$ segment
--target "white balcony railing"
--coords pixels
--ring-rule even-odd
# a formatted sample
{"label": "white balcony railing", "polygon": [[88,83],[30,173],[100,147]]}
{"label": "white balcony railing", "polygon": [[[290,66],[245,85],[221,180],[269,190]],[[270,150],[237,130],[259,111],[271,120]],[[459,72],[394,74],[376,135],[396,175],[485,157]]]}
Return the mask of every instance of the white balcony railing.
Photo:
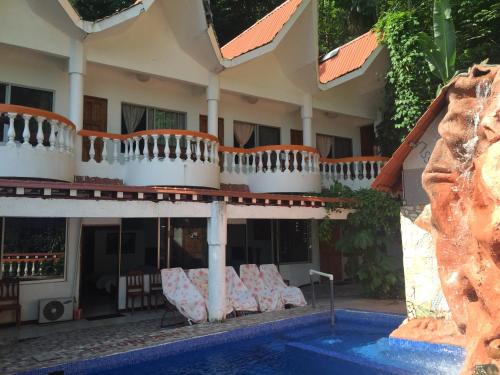
{"label": "white balcony railing", "polygon": [[225,147],[220,147],[222,164],[221,171],[221,181],[227,184],[237,184],[248,185],[250,191],[259,193],[284,192],[320,192],[320,182],[319,155],[317,150],[311,147],[296,145],[270,145],[248,149]]}
{"label": "white balcony railing", "polygon": [[123,135],[83,130],[78,133],[88,142],[83,151],[83,160],[78,171],[78,175],[105,178],[113,178],[122,180],[126,185],[147,186],[157,185],[170,186],[187,186],[219,188],[218,145],[218,139],[208,134],[184,130],[168,129],[157,129],[159,130],[144,131]]}
{"label": "white balcony railing", "polygon": [[0,144],[0,157],[1,162],[0,171],[0,177],[25,178],[38,178],[68,181],[73,181],[74,176],[73,172],[75,135],[75,126],[66,118],[52,112],[26,107],[14,105],[0,104],[0,112],[4,121],[2,125],[3,140]]}
{"label": "white balcony railing", "polygon": [[[3,128],[3,139],[0,143],[0,178],[29,178],[71,181],[77,176],[121,180],[125,185],[146,186],[166,186],[220,188],[220,184],[246,185],[252,193],[312,193],[327,189],[337,181],[355,190],[369,187],[388,158],[369,156],[336,159],[320,159],[318,151],[311,147],[296,145],[271,145],[247,149],[219,146],[217,137],[205,133],[173,129],[161,129],[137,132],[125,135],[82,130],[76,134],[75,127],[68,119],[55,113],[21,106],[0,104]],[[76,142],[83,142],[81,160],[75,160],[74,150]]]}
{"label": "white balcony railing", "polygon": [[323,158],[320,160],[321,180],[322,189],[329,189],[336,181],[354,190],[366,188],[370,188],[372,182],[377,177],[388,158],[376,156],[362,156],[358,157],[354,157],[335,159],[329,159]]}

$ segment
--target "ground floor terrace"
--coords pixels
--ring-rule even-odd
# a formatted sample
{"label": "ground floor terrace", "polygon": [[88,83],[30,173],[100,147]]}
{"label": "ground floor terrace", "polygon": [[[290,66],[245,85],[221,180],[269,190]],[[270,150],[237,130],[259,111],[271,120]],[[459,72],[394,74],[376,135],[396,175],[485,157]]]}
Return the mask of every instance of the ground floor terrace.
{"label": "ground floor terrace", "polygon": [[[184,325],[182,317],[178,313],[173,311],[168,314],[167,320],[168,326],[160,329],[160,320],[163,312],[159,310],[137,312],[133,314],[124,313],[119,317],[91,321],[84,319],[78,321],[55,323],[47,325],[23,325],[19,330],[14,327],[0,329],[0,372],[8,374],[31,369],[54,366],[59,364],[100,357],[192,338],[247,328],[257,327],[261,324],[330,311],[330,305],[328,284],[316,285],[317,308],[311,307],[311,288],[307,286],[301,288],[308,302],[308,306],[270,312],[253,314],[232,318],[218,324],[206,323],[190,326]],[[391,300],[377,300],[362,298],[356,285],[336,285],[335,308],[340,309],[350,309],[397,314],[405,314],[405,301]]]}
{"label": "ground floor terrace", "polygon": [[[96,318],[118,314],[132,305],[139,308],[157,304],[157,299],[151,300],[146,297],[131,299],[127,292],[127,275],[137,271],[142,272],[145,293],[151,291],[152,275],[164,268],[180,267],[184,269],[207,268],[209,275],[209,319],[219,321],[224,318],[219,309],[220,300],[210,301],[211,296],[220,296],[225,289],[225,266],[233,266],[237,273],[241,264],[276,264],[284,279],[294,286],[302,286],[309,282],[309,269],[315,269],[333,273],[339,282],[344,278],[342,255],[334,251],[333,245],[319,241],[319,222],[328,215],[334,219],[345,220],[349,209],[328,212],[326,205],[340,200],[308,196],[260,194],[226,191],[153,188],[138,188],[121,186],[14,180],[0,180],[1,253],[1,272],[3,277],[13,277],[20,280],[19,302],[21,306],[21,321],[26,322],[46,321],[43,307],[50,299],[62,300],[66,308],[61,320],[70,320],[75,317]],[[15,321],[15,313],[0,312],[0,324]]]}

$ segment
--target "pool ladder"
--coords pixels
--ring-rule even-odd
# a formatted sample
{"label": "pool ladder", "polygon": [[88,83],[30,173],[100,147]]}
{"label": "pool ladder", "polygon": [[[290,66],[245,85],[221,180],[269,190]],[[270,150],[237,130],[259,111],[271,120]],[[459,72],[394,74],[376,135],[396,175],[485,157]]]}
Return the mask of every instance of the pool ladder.
{"label": "pool ladder", "polygon": [[310,269],[309,274],[311,284],[312,294],[312,305],[314,309],[316,306],[316,300],[314,283],[313,279],[313,275],[317,275],[321,277],[325,277],[329,279],[330,283],[330,301],[331,325],[334,326],[335,324],[335,320],[334,297],[334,278],[333,274],[326,273]]}

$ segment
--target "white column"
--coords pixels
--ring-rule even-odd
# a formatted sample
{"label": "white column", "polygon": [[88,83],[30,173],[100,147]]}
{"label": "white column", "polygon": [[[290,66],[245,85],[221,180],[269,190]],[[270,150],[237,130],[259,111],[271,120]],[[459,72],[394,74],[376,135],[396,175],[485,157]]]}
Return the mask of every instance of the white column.
{"label": "white column", "polygon": [[[86,59],[83,42],[80,40],[72,39],[70,43],[70,52],[68,70],[70,84],[69,97],[69,119],[76,125],[76,133],[83,128],[83,108],[84,76],[86,72]],[[82,160],[82,137],[76,135],[76,140],[74,148],[75,161],[78,162]]]}
{"label": "white column", "polygon": [[209,321],[215,322],[224,320],[225,316],[226,292],[225,274],[226,258],[227,227],[227,221],[226,206],[225,202],[215,201],[211,203],[211,216],[208,220],[207,237],[209,248],[209,265],[208,296],[208,307]]}
{"label": "white column", "polygon": [[209,78],[209,82],[206,93],[208,109],[207,114],[207,125],[208,133],[217,137],[218,137],[218,103],[220,96],[219,79],[217,75],[211,74]]}
{"label": "white column", "polygon": [[301,112],[303,135],[303,145],[312,147],[313,145],[312,119],[313,115],[312,102],[312,94],[304,94],[303,105],[301,108]]}

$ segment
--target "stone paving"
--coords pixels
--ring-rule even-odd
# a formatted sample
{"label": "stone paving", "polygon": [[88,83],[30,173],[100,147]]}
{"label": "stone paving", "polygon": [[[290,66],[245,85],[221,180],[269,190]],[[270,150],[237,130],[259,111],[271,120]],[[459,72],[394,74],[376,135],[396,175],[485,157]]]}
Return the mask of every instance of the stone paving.
{"label": "stone paving", "polygon": [[[177,325],[164,328],[159,328],[161,313],[157,312],[150,315],[144,315],[147,320],[50,333],[43,336],[28,339],[14,340],[9,344],[0,345],[0,374],[9,374],[24,370],[46,367],[78,360],[94,358],[194,337],[207,335],[231,330],[237,328],[325,311],[329,311],[329,299],[323,298],[322,291],[318,297],[318,306],[314,310],[310,305],[305,307],[288,309],[283,311],[253,314],[229,319],[221,323],[207,323],[190,326],[179,326],[182,320],[177,312],[169,312],[168,324],[177,323]],[[348,307],[374,311],[404,313],[404,304],[396,301],[386,301],[339,297],[336,303],[337,307],[342,308]],[[304,294],[308,298],[309,292],[304,289]]]}

